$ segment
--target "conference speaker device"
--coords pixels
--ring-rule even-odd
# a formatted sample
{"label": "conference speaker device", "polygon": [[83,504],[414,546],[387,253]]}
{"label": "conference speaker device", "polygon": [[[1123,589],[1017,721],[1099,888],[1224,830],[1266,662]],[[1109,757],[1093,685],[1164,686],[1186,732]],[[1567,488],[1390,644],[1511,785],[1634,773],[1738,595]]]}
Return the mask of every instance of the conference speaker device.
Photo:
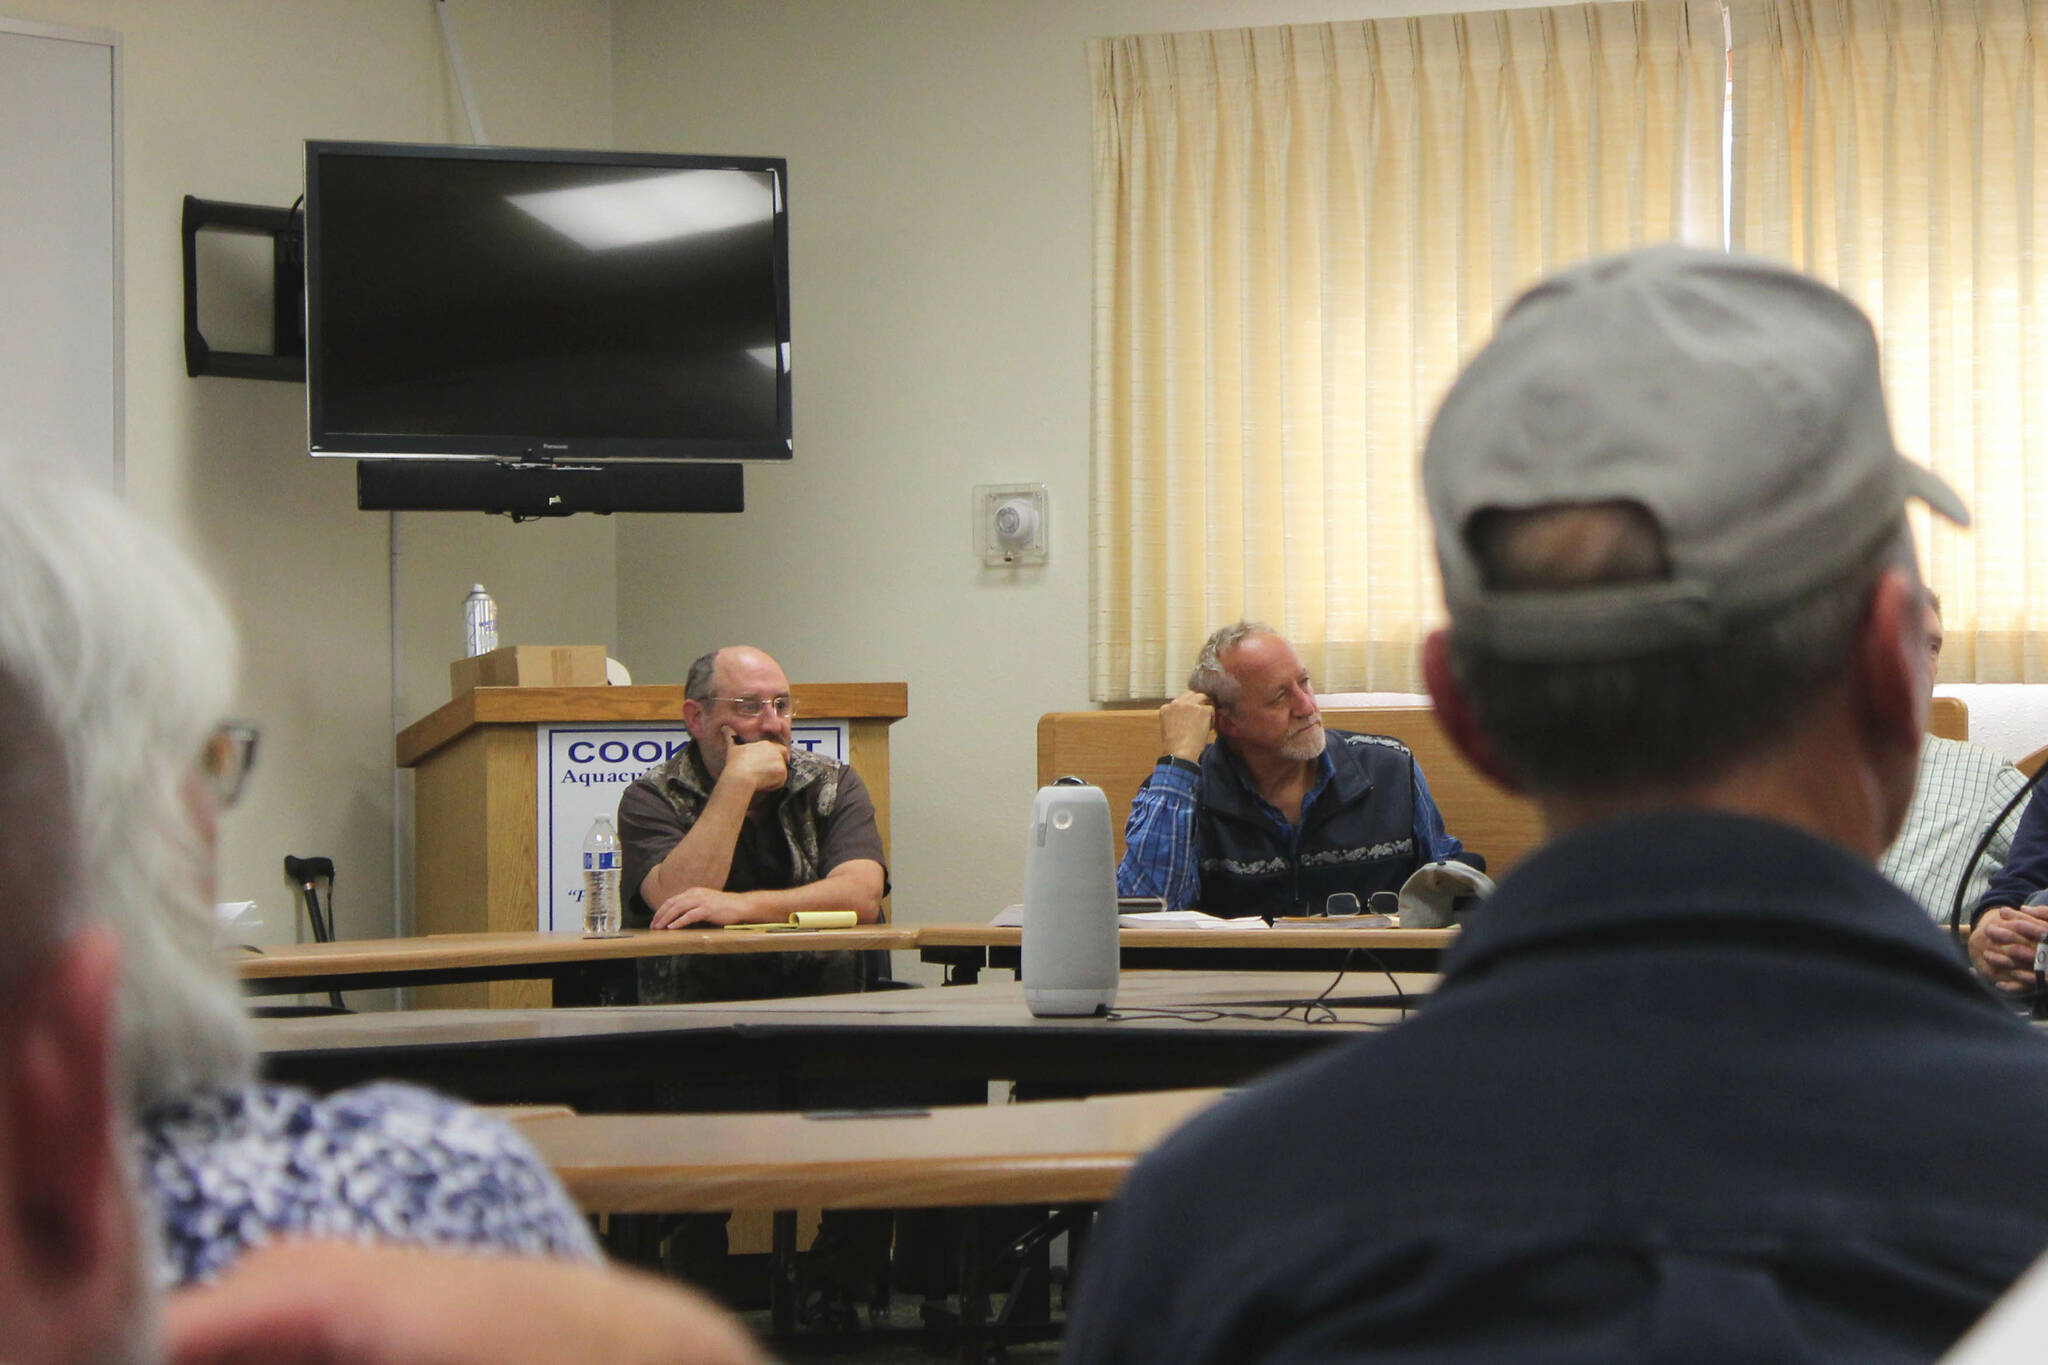
{"label": "conference speaker device", "polygon": [[1106,1013],[1115,1003],[1119,971],[1118,917],[1109,807],[1103,791],[1093,786],[1060,784],[1041,788],[1033,803],[1027,845],[1020,973],[1028,1009],[1036,1016],[1080,1016]]}

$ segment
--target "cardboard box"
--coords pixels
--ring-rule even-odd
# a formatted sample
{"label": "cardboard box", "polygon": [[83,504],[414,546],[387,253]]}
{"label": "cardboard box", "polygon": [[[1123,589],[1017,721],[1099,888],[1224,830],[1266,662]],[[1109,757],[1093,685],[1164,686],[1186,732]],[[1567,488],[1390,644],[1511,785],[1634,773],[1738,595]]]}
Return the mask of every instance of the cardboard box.
{"label": "cardboard box", "polygon": [[516,645],[502,647],[484,654],[457,660],[450,664],[451,697],[459,697],[477,686],[602,686],[606,684],[606,648],[601,645],[558,646]]}

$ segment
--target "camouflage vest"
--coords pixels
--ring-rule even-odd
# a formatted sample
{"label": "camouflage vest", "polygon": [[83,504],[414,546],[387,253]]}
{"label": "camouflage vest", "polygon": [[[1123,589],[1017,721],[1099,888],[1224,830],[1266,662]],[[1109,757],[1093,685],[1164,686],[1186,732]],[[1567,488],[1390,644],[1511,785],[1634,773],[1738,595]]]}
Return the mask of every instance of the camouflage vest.
{"label": "camouflage vest", "polygon": [[[790,752],[789,775],[777,804],[776,819],[791,854],[793,874],[791,885],[801,886],[822,878],[822,823],[836,806],[844,765],[833,759],[797,747]],[[693,742],[647,774],[678,814],[685,831],[693,827],[709,799],[712,782]]]}
{"label": "camouflage vest", "polygon": [[[768,998],[862,990],[862,967],[854,953],[805,951],[785,953],[636,958],[634,1000],[605,998],[604,1002],[654,1004]],[[776,820],[792,856],[793,885],[802,885],[822,877],[822,823],[836,805],[845,765],[802,749],[792,749],[787,781],[777,805]],[[712,783],[693,742],[646,774],[679,815],[685,830],[693,827],[708,800]]]}

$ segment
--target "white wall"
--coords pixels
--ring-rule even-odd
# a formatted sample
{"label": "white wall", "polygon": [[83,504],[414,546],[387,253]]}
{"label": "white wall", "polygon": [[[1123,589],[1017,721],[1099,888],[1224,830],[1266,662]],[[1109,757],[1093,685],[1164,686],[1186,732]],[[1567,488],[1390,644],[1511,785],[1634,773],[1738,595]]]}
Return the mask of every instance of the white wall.
{"label": "white wall", "polygon": [[119,320],[115,100],[118,48],[105,32],[22,25],[0,19],[0,186],[0,293],[12,315],[48,320],[47,324],[0,329],[0,449],[34,449],[42,459],[110,488],[118,479],[120,442],[117,349]]}
{"label": "white wall", "polygon": [[2048,685],[2002,684],[1961,684],[1938,686],[1937,694],[1958,697],[1969,706],[1970,738],[2015,761],[2048,744]]}
{"label": "white wall", "polygon": [[[0,0],[10,18],[116,30],[123,38],[127,496],[174,527],[215,573],[244,631],[245,664],[239,709],[264,727],[253,784],[223,828],[220,892],[224,899],[256,899],[269,914],[264,938],[292,938],[297,927],[279,865],[284,852],[329,854],[338,862],[340,930],[347,935],[387,934],[393,925],[392,603],[387,515],[355,510],[352,463],[314,460],[305,453],[304,386],[184,375],[179,227],[181,195],[285,206],[301,192],[303,139],[467,140],[431,0],[351,0],[313,5],[233,0]],[[460,598],[473,578],[489,583],[501,601],[507,641],[612,641],[613,526],[601,518],[523,528],[464,513],[403,516],[398,604],[404,721],[447,699],[446,663],[457,651]],[[495,141],[605,146],[611,133],[610,12],[603,0],[455,0],[451,8],[488,133]]]}

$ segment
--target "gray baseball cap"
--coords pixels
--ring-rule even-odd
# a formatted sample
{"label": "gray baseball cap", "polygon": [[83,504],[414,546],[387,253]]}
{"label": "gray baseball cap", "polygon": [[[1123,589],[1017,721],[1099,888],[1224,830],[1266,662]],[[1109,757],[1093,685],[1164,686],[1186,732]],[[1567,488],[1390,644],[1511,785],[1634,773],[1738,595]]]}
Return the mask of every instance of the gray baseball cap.
{"label": "gray baseball cap", "polygon": [[[1960,526],[1970,517],[1953,488],[1897,452],[1882,395],[1876,338],[1867,317],[1844,295],[1786,266],[1723,252],[1661,245],[1584,263],[1534,286],[1507,310],[1494,336],[1463,370],[1436,414],[1423,455],[1424,482],[1453,632],[1506,657],[1559,660],[1618,658],[1719,640],[1729,625],[1788,603],[1844,573],[1896,526],[1907,497],[1917,497]],[[1657,582],[1550,591],[1488,589],[1466,535],[1479,512],[1603,502],[1640,503],[1662,530],[1671,576]]]}

